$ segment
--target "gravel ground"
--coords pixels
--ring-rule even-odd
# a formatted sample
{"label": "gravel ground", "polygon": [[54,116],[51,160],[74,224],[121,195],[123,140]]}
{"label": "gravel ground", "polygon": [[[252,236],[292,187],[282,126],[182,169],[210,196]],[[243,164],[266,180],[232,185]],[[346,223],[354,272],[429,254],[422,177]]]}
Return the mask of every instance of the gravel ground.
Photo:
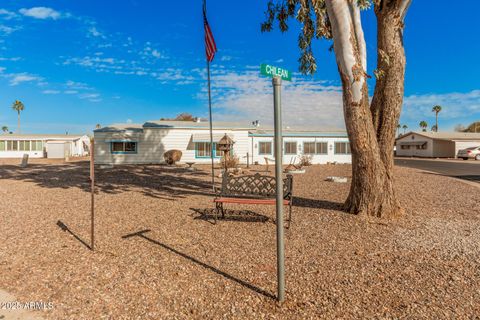
{"label": "gravel ground", "polygon": [[[35,313],[47,319],[154,319],[229,318],[270,319],[363,318],[476,318],[480,313],[480,206],[480,189],[450,178],[399,167],[395,169],[398,191],[407,215],[394,221],[370,222],[342,212],[341,205],[348,192],[349,185],[323,181],[328,176],[350,176],[349,165],[326,165],[309,167],[306,174],[294,176],[295,201],[292,226],[286,233],[286,302],[282,305],[275,303],[276,275],[274,207],[230,205],[231,209],[244,210],[215,225],[208,218],[213,207],[207,166],[195,172],[164,166],[128,166],[97,170],[98,192],[96,199],[96,251],[88,250],[90,199],[87,162],[69,163],[35,160],[25,169],[18,168],[18,161],[2,161],[0,168],[0,287],[22,301],[52,301],[55,308]],[[264,170],[256,166],[251,172]]]}

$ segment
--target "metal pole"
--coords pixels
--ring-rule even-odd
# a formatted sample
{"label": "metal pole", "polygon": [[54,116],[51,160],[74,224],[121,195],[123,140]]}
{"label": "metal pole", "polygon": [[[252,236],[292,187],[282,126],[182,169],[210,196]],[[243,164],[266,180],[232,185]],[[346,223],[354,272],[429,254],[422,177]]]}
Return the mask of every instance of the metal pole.
{"label": "metal pole", "polygon": [[275,76],[272,81],[274,92],[274,120],[275,142],[275,166],[276,188],[276,225],[277,247],[277,279],[278,283],[277,292],[277,300],[283,302],[285,298],[285,279],[284,262],[285,258],[284,251],[284,228],[283,205],[283,189],[282,166],[282,129],[281,106],[281,78]]}
{"label": "metal pole", "polygon": [[91,249],[93,252],[94,248],[94,224],[95,208],[94,204],[95,184],[95,180],[94,159],[94,140],[92,137],[91,141],[90,150],[90,169],[91,191]]}
{"label": "metal pole", "polygon": [[207,67],[208,87],[209,111],[209,115],[210,135],[210,141],[211,161],[212,181],[212,189],[215,190],[215,185],[214,166],[214,158],[213,151],[214,153],[213,138],[213,125],[212,121],[211,92],[210,70],[210,63],[207,58]]}

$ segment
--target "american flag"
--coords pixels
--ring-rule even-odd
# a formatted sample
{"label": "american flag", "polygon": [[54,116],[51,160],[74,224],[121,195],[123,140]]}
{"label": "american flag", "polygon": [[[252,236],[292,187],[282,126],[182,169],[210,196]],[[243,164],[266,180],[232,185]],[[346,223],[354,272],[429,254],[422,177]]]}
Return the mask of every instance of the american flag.
{"label": "american flag", "polygon": [[206,13],[206,5],[204,2],[203,13],[204,21],[205,37],[205,41],[206,57],[208,62],[214,61],[213,60],[217,49],[213,35],[207,20]]}

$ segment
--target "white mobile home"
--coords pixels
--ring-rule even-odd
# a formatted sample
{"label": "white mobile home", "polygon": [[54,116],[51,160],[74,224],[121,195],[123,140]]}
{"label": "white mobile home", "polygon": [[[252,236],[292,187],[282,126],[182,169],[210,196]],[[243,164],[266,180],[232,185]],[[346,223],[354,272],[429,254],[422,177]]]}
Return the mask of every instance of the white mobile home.
{"label": "white mobile home", "polygon": [[[181,162],[211,163],[209,122],[177,121],[150,121],[143,124],[118,124],[99,129],[94,131],[95,145],[95,162],[101,164],[152,164],[164,162],[163,153],[174,148],[183,152]],[[295,131],[286,129],[284,133],[284,163],[289,163],[304,154],[311,155],[313,163],[323,163],[330,162],[347,163],[351,162],[349,141],[345,132],[328,133],[313,131]],[[256,127],[234,123],[214,122],[213,126],[214,158],[219,161],[222,153],[216,149],[216,143],[226,134],[234,141],[233,154],[237,156],[242,164],[247,162],[247,156],[250,163],[258,162],[263,164],[266,158],[273,159],[273,130],[260,130]]]}
{"label": "white mobile home", "polygon": [[421,157],[434,157],[455,158],[458,152],[458,150],[470,147],[480,146],[480,133],[445,132],[410,132],[396,139],[396,156]]}
{"label": "white mobile home", "polygon": [[90,138],[85,135],[63,135],[41,134],[4,134],[0,136],[0,158],[22,158],[24,154],[28,154],[30,158],[61,158],[83,156],[89,154]]}

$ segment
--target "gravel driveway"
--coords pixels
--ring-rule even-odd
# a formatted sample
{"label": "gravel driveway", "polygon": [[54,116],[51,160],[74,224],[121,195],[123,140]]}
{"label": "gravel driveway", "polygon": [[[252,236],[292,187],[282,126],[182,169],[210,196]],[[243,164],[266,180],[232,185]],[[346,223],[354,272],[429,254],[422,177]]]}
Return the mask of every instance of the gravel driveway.
{"label": "gravel driveway", "polygon": [[349,185],[323,181],[328,176],[350,176],[349,165],[321,165],[309,167],[306,174],[294,177],[294,206],[292,227],[286,231],[286,302],[280,306],[275,302],[276,274],[274,207],[229,206],[244,211],[214,225],[208,217],[213,207],[207,167],[195,172],[163,166],[126,166],[98,171],[96,251],[89,251],[89,200],[88,163],[33,163],[26,170],[5,162],[0,167],[0,287],[22,301],[53,301],[54,309],[35,312],[46,319],[140,319],[243,318],[247,319],[386,318],[474,318],[480,314],[480,211],[478,203],[480,189],[447,177],[422,173],[410,168],[396,167],[397,189],[407,215],[395,221],[368,222],[341,211],[341,204],[348,193]]}

